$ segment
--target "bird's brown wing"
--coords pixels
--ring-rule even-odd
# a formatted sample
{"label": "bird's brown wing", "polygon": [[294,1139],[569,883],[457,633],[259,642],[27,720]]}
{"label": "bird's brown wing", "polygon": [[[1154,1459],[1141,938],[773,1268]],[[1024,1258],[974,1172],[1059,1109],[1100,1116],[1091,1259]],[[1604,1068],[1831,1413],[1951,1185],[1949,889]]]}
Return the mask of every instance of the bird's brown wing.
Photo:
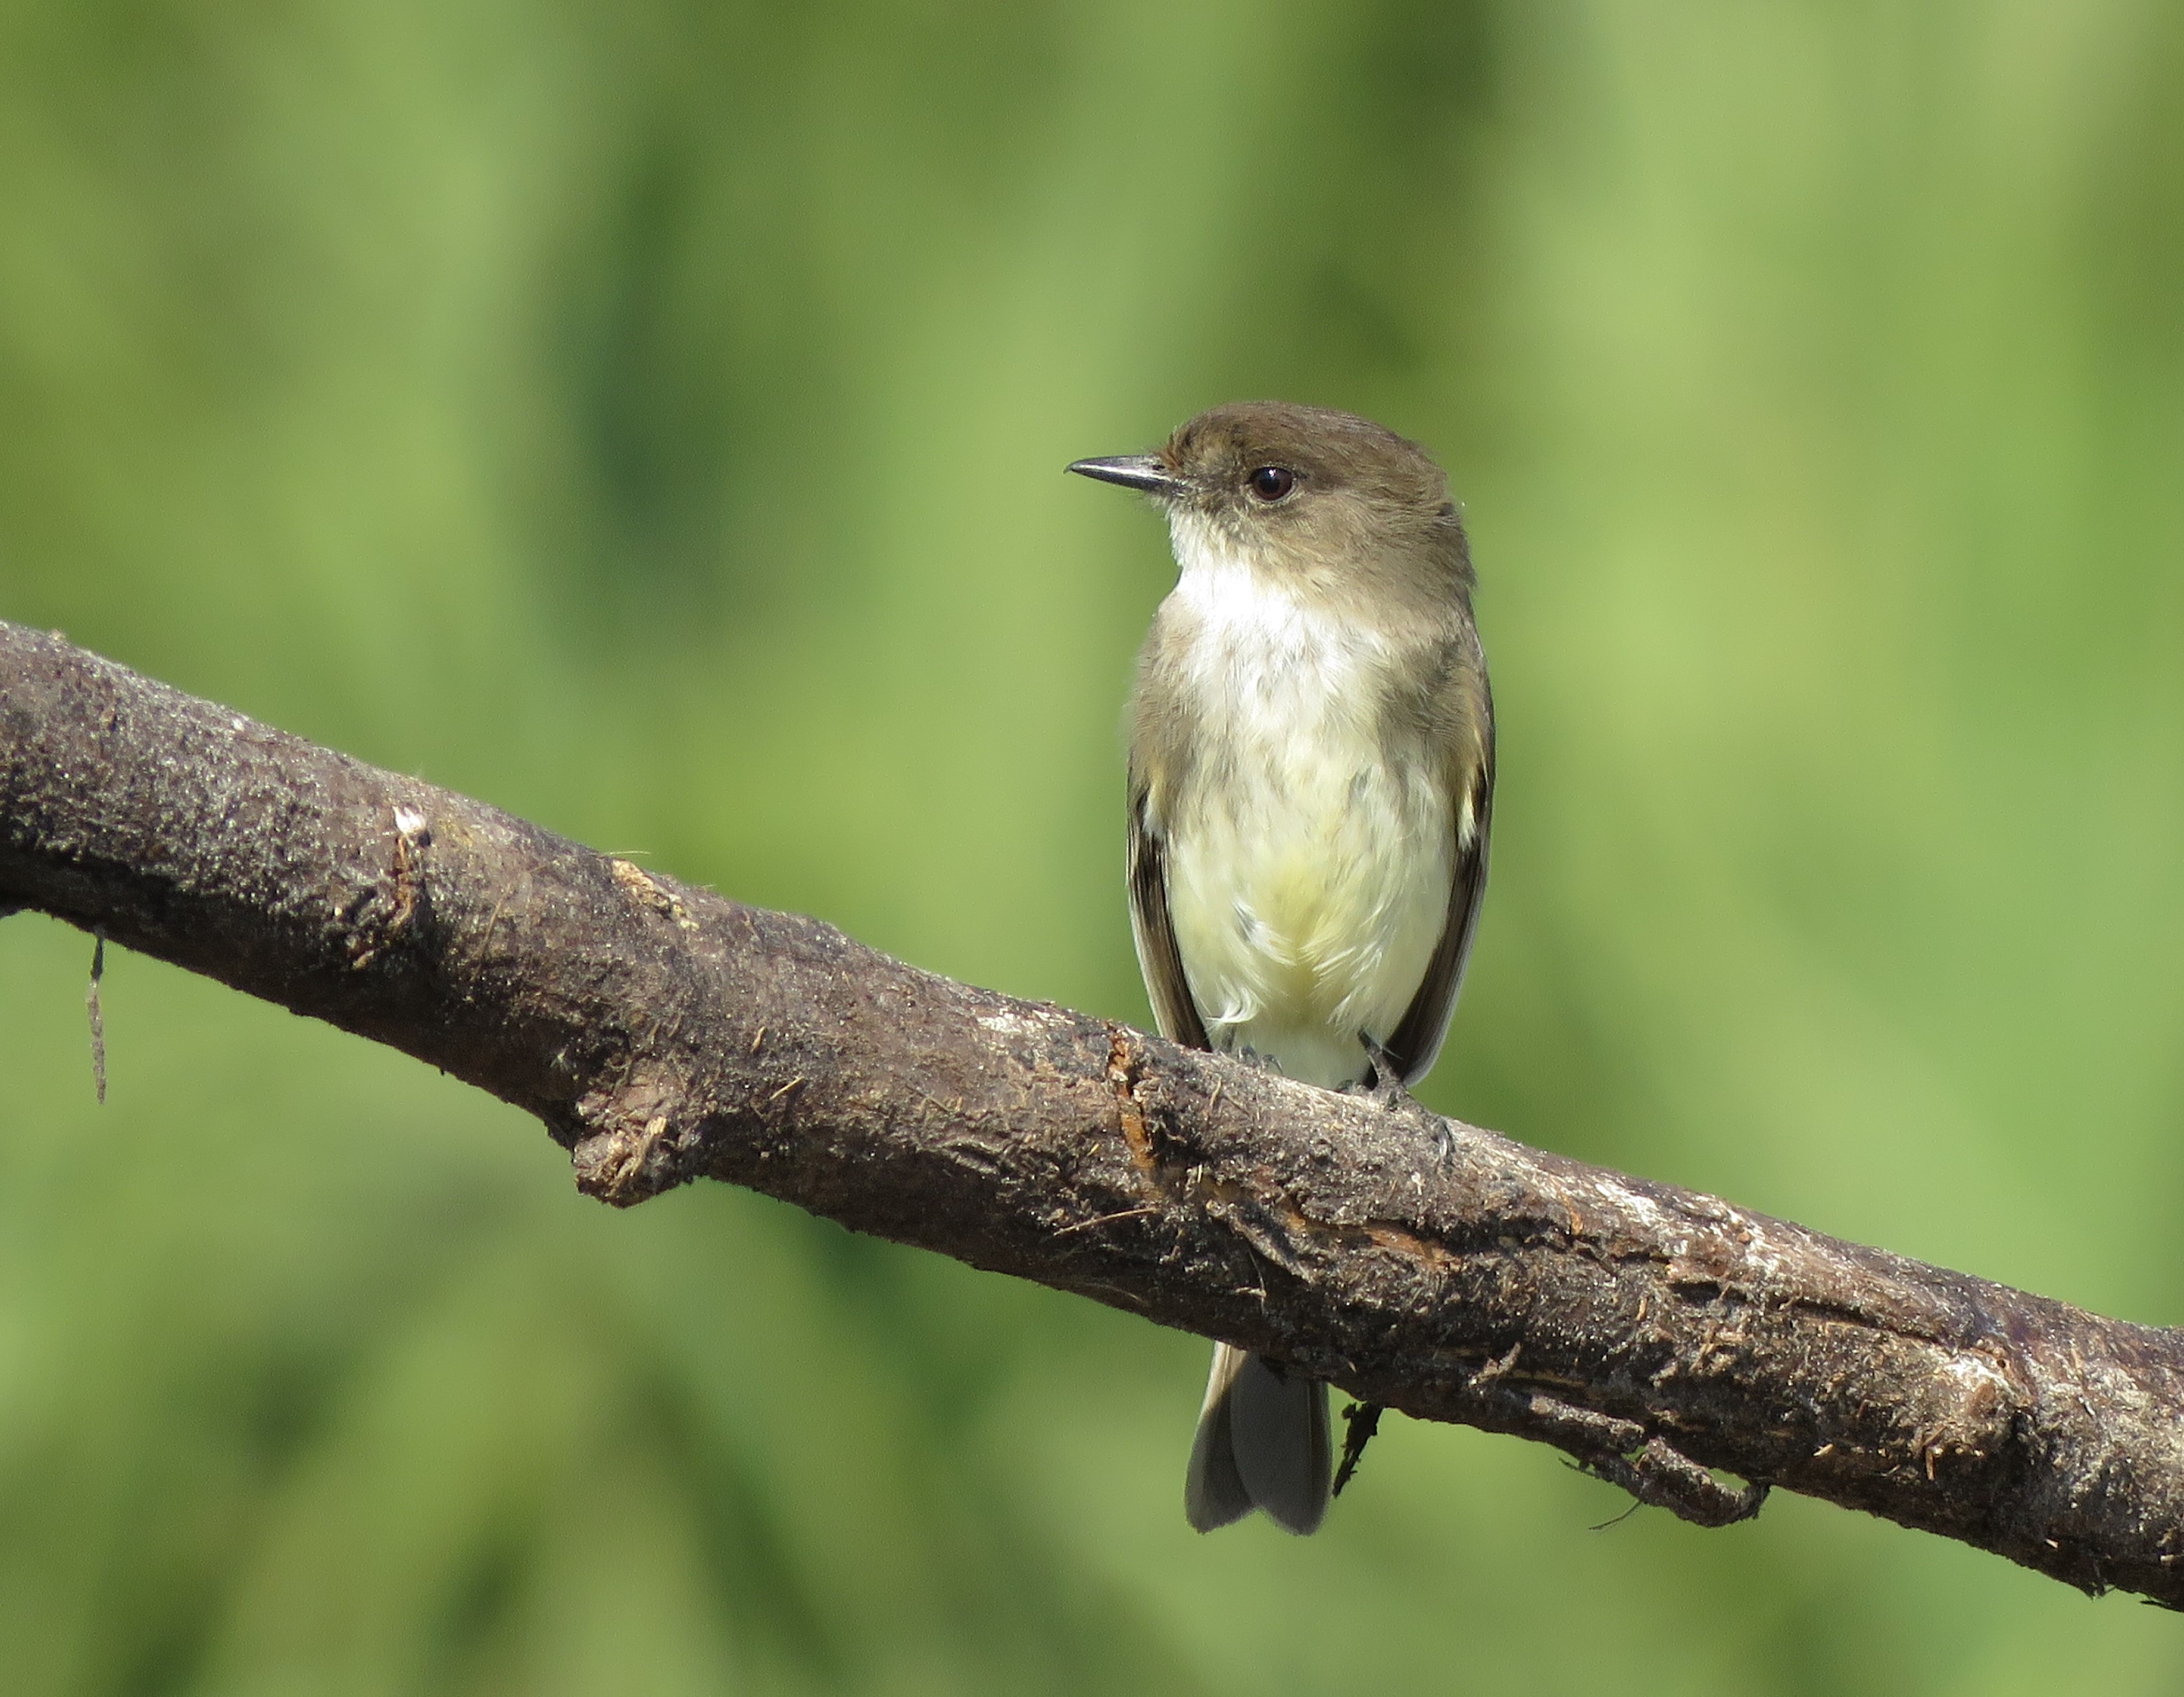
{"label": "bird's brown wing", "polygon": [[1145,982],[1161,1032],[1171,1039],[1200,1049],[1211,1048],[1203,1022],[1192,999],[1172,931],[1167,892],[1164,845],[1147,821],[1147,789],[1143,784],[1134,784],[1128,811],[1128,882],[1134,937]]}
{"label": "bird's brown wing", "polygon": [[1444,928],[1418,993],[1384,1046],[1407,1085],[1421,1079],[1434,1064],[1448,1029],[1477,924],[1487,872],[1494,780],[1494,732],[1490,698],[1482,693],[1479,737],[1451,786],[1452,842],[1459,827],[1467,794],[1475,828],[1468,843],[1456,840],[1450,902]]}

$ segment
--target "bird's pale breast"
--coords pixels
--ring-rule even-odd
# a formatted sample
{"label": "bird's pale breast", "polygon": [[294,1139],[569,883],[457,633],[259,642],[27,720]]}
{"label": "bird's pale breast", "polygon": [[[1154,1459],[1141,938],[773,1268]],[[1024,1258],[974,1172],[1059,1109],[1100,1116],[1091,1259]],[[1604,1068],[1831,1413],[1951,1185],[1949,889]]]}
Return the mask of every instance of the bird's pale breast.
{"label": "bird's pale breast", "polygon": [[1453,851],[1451,812],[1440,771],[1384,752],[1377,730],[1381,675],[1391,659],[1379,635],[1266,582],[1241,560],[1191,559],[1162,618],[1174,621],[1174,687],[1193,694],[1200,732],[1195,756],[1162,809],[1171,924],[1192,998],[1217,1048],[1256,1050],[1292,1077],[1336,1087],[1365,1076],[1363,1032],[1383,1040],[1400,1021],[1423,979],[1447,915]]}

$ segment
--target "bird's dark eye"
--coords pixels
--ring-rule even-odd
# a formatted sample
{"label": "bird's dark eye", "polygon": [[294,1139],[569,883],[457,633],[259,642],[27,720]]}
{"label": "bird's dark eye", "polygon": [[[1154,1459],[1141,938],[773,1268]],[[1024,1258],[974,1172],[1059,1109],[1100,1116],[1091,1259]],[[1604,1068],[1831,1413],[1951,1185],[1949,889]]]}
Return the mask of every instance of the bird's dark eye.
{"label": "bird's dark eye", "polygon": [[1253,470],[1247,480],[1249,487],[1255,496],[1262,501],[1272,503],[1281,499],[1290,492],[1295,483],[1295,474],[1284,467],[1267,465]]}

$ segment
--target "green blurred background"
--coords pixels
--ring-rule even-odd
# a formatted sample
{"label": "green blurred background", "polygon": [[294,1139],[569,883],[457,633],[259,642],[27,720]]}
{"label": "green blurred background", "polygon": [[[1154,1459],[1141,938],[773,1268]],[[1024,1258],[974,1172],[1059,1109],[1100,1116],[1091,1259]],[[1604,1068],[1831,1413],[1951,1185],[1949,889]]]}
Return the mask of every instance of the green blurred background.
{"label": "green blurred background", "polygon": [[[2184,14],[2163,0],[1781,1],[762,5],[677,0],[30,0],[0,21],[0,609],[288,728],[978,982],[1142,1020],[1120,883],[1120,705],[1134,646],[1172,570],[1145,510],[1060,473],[1071,457],[1142,447],[1206,403],[1271,394],[1364,410],[1434,447],[1468,504],[1505,732],[1495,874],[1468,996],[1428,1099],[1530,1140],[2148,1322],[2184,1322]],[[93,1107],[81,1003],[88,941],[29,915],[0,925],[0,1686],[14,1694],[1613,1691],[1646,1694],[2173,1692],[2184,1683],[2184,1627],[2125,1598],[2094,1602],[1992,1558],[1797,1499],[1717,1533],[1644,1511],[1519,1443],[1396,1422],[1321,1538],[1187,1532],[1178,1499],[1203,1346],[1104,1310],[880,1244],[716,1186],[617,1216],[582,1199],[535,1124],[409,1061],[129,954],[107,976],[112,1099]]]}

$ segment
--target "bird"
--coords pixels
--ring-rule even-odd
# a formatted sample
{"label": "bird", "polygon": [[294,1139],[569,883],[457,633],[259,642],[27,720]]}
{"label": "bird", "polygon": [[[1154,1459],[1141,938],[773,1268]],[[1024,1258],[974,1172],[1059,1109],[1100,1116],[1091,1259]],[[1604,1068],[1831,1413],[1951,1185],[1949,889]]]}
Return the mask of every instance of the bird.
{"label": "bird", "polygon": [[[1486,665],[1474,615],[1474,576],[1462,517],[1441,469],[1418,444],[1357,415],[1281,401],[1228,403],[1191,417],[1153,453],[1078,459],[1067,470],[1141,492],[1165,514],[1178,575],[1139,652],[1129,711],[1128,880],[1134,944],[1159,1030],[1177,1043],[1244,1057],[1313,1085],[1399,1099],[1434,1065],[1454,1010],[1485,887],[1494,781],[1494,717]],[[1185,1477],[1188,1522],[1203,1533],[1262,1511],[1286,1531],[1307,1535],[1325,1519],[1333,1472],[1326,1386],[1284,1363],[1217,1342]]]}

